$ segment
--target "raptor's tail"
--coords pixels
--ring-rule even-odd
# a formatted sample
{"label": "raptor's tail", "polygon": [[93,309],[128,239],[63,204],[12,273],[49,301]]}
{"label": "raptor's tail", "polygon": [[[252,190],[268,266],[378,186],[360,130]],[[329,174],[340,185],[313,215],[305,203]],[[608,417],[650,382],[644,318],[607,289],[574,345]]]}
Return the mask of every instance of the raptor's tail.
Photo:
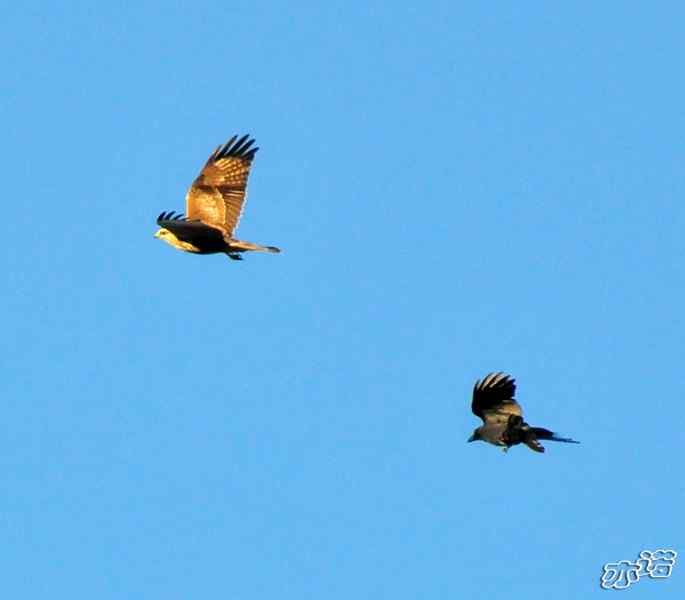
{"label": "raptor's tail", "polygon": [[230,244],[232,248],[234,248],[239,251],[254,251],[272,253],[279,253],[282,251],[278,248],[273,246],[263,246],[261,245],[239,240],[231,240]]}
{"label": "raptor's tail", "polygon": [[559,442],[579,444],[581,442],[568,438],[560,437],[555,433],[544,428],[534,427],[530,429],[535,433],[536,438],[545,440],[549,440]]}

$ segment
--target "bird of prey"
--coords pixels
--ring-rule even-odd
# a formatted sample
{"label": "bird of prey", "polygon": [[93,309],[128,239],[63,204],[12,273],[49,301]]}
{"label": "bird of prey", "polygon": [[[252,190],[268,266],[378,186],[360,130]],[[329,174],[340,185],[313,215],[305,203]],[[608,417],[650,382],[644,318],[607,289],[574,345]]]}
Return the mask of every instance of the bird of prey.
{"label": "bird of prey", "polygon": [[198,254],[224,253],[231,259],[242,260],[241,253],[251,251],[278,253],[281,249],[271,246],[264,246],[236,239],[233,236],[239,222],[246,198],[246,190],[250,167],[258,148],[253,146],[255,140],[245,135],[239,139],[234,135],[225,144],[218,147],[210,156],[201,172],[188,191],[186,197],[186,215],[164,212],[156,219],[160,229],[155,233],[156,237],[181,250]]}
{"label": "bird of prey", "polygon": [[544,428],[530,426],[524,421],[521,407],[514,398],[516,388],[515,379],[501,372],[488,374],[482,381],[477,381],[473,388],[472,412],[483,420],[483,425],[475,429],[468,442],[480,440],[502,447],[505,453],[511,446],[523,443],[533,450],[542,454],[545,450],[538,440],[548,440],[569,443],[580,443],[572,439],[560,437],[555,433]]}

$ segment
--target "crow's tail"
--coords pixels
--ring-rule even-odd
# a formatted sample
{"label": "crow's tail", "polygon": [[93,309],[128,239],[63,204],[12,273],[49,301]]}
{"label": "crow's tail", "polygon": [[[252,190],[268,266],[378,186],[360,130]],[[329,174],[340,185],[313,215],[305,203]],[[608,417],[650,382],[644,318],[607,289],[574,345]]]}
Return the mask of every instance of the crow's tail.
{"label": "crow's tail", "polygon": [[537,439],[549,440],[558,442],[571,443],[579,444],[581,442],[568,438],[560,437],[555,433],[544,428],[533,427],[531,428],[535,435]]}

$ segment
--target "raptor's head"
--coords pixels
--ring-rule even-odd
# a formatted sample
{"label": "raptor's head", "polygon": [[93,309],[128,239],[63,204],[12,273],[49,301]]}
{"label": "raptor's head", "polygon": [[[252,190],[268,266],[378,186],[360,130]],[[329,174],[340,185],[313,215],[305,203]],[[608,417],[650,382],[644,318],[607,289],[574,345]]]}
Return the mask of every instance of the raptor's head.
{"label": "raptor's head", "polygon": [[191,243],[181,239],[169,229],[162,227],[153,236],[180,250],[193,253],[200,253],[199,249]]}
{"label": "raptor's head", "polygon": [[165,228],[160,228],[154,235],[154,237],[163,241],[175,247],[179,247],[179,241],[176,235],[169,230]]}

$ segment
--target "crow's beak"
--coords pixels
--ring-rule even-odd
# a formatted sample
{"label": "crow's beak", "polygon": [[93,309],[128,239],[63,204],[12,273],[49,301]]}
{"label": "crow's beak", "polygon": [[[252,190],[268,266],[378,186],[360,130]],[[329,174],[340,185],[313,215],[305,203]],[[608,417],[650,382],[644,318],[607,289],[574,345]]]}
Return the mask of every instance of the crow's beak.
{"label": "crow's beak", "polygon": [[473,434],[468,438],[467,442],[471,442],[476,441],[475,434]]}

